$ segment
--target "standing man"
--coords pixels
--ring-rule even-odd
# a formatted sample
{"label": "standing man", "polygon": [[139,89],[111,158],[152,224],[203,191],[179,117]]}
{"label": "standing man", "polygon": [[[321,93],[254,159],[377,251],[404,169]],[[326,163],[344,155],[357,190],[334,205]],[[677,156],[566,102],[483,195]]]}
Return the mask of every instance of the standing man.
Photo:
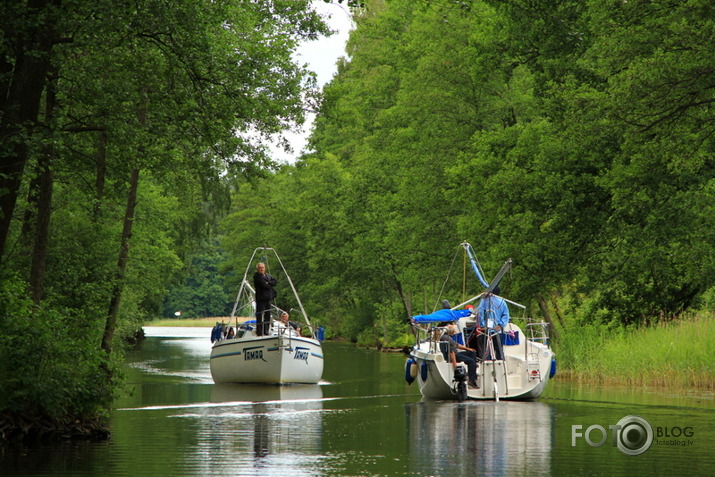
{"label": "standing man", "polygon": [[256,317],[257,325],[256,330],[258,336],[263,336],[268,334],[271,320],[270,316],[271,302],[277,295],[274,288],[277,284],[277,279],[266,272],[266,265],[262,262],[258,262],[253,278],[256,297]]}
{"label": "standing man", "polygon": [[[493,292],[483,297],[479,304],[478,309],[479,328],[477,338],[477,351],[478,357],[482,360],[489,359],[504,360],[501,336],[504,329],[510,321],[510,316],[508,307],[504,299],[498,296],[500,292],[499,286],[495,286]],[[489,356],[487,344],[489,337],[491,337],[495,356]]]}

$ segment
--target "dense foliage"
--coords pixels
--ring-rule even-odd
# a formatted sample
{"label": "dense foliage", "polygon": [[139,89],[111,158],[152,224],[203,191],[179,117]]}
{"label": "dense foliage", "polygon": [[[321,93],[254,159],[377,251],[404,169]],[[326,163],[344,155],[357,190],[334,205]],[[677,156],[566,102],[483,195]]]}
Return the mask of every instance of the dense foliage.
{"label": "dense foliage", "polygon": [[[715,12],[705,0],[666,1],[498,0],[448,2],[376,0],[355,15],[357,24],[336,78],[327,86],[310,143],[313,152],[261,182],[245,185],[235,193],[235,210],[225,223],[227,248],[235,257],[267,241],[291,259],[314,314],[329,322],[333,333],[368,342],[399,342],[403,319],[413,312],[432,311],[455,252],[464,239],[472,243],[488,276],[493,276],[508,257],[516,264],[501,289],[559,328],[587,323],[636,324],[670,319],[701,304],[701,298],[713,285],[715,266],[713,247],[715,92]],[[456,278],[442,298],[459,301],[462,286]]]}
{"label": "dense foliage", "polygon": [[[327,27],[306,0],[226,1],[188,0],[174,3],[154,0],[95,2],[68,0],[11,0],[2,3],[0,37],[0,271],[0,416],[43,416],[62,422],[99,415],[112,397],[118,378],[115,369],[121,339],[136,332],[141,322],[160,313],[168,289],[191,265],[191,255],[207,241],[229,199],[224,181],[233,177],[250,177],[271,163],[263,139],[304,120],[304,101],[315,93],[314,75],[294,62],[291,55],[299,42],[327,32]],[[204,294],[215,298],[217,284],[208,284]]]}
{"label": "dense foliage", "polygon": [[224,279],[219,271],[224,259],[215,247],[207,247],[205,253],[194,256],[191,260],[183,283],[170,289],[163,304],[163,316],[168,317],[196,318],[209,317],[223,317],[230,314],[233,303],[229,301]]}
{"label": "dense foliage", "polygon": [[[190,315],[217,314],[231,297],[221,291],[236,285],[255,246],[269,245],[279,250],[312,318],[334,335],[371,344],[405,344],[405,317],[434,309],[442,297],[454,302],[481,289],[474,280],[463,289],[458,244],[471,241],[489,278],[511,257],[515,265],[501,289],[562,331],[584,324],[621,326],[667,320],[711,303],[715,273],[715,157],[713,104],[715,100],[715,12],[706,0],[420,0],[345,1],[354,8],[356,26],[336,76],[323,92],[308,152],[295,163],[272,169],[264,139],[303,120],[305,101],[315,99],[315,85],[307,71],[290,59],[297,42],[327,31],[305,0],[83,2],[76,0],[9,0],[0,9],[0,203],[0,414],[33,414],[63,420],[99,414],[115,391],[117,345],[147,317],[182,310]],[[211,241],[216,223],[220,223],[222,255]]]}

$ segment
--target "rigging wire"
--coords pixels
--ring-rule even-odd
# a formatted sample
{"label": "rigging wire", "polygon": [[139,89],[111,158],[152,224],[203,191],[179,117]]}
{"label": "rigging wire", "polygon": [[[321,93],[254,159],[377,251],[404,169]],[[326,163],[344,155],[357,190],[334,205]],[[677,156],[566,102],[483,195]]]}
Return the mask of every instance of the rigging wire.
{"label": "rigging wire", "polygon": [[437,301],[433,309],[433,312],[436,311],[440,303],[441,297],[443,293],[452,271],[454,264],[455,261],[459,252],[459,249],[457,249],[451,263],[446,277],[438,296]]}
{"label": "rigging wire", "polygon": [[463,250],[463,257],[462,278],[462,300],[463,302],[466,298],[466,270],[467,254],[466,250]]}

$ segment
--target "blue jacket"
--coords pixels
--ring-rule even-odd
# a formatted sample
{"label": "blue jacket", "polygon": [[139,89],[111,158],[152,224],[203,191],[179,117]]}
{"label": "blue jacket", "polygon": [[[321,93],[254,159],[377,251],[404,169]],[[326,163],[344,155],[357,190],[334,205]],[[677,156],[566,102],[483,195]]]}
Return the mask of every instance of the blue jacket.
{"label": "blue jacket", "polygon": [[489,295],[489,296],[481,300],[478,307],[478,314],[480,326],[485,327],[493,328],[498,325],[504,328],[509,322],[510,318],[508,306],[503,299],[495,295]]}

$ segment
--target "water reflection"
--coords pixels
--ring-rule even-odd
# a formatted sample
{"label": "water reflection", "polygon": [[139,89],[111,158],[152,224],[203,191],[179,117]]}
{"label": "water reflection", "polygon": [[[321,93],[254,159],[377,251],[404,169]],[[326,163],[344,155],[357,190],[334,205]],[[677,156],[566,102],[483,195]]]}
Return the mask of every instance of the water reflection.
{"label": "water reflection", "polygon": [[316,404],[322,409],[322,405],[320,401],[323,397],[321,386],[316,384],[308,385],[269,385],[247,384],[214,384],[211,391],[211,402],[218,403],[222,402],[226,403],[244,401],[256,402],[279,401],[286,401],[284,405],[294,404],[287,401],[308,401],[309,403],[302,404]]}
{"label": "water reflection", "polygon": [[315,461],[313,456],[320,453],[322,446],[323,401],[321,387],[316,385],[274,386],[246,385],[229,385],[213,385],[210,398],[212,405],[203,412],[187,413],[175,416],[191,420],[197,436],[197,445],[193,456],[188,456],[187,462],[202,463],[206,467],[200,470],[215,474],[218,469],[232,470],[242,469],[243,474],[266,475],[300,468],[303,475],[311,473],[310,467]]}
{"label": "water reflection", "polygon": [[142,343],[140,352],[135,353],[139,359],[129,361],[128,365],[143,372],[148,377],[147,381],[170,378],[174,378],[183,382],[187,380],[197,383],[212,384],[208,359],[211,348],[211,343],[208,330],[203,328],[144,327],[145,333],[148,339]]}
{"label": "water reflection", "polygon": [[551,471],[550,458],[554,436],[552,407],[540,402],[467,402],[458,404],[451,402],[424,401],[405,405],[407,428],[409,433],[410,449],[414,471],[424,475],[509,475],[527,473],[548,475]]}
{"label": "water reflection", "polygon": [[[327,362],[324,385],[278,386],[242,385],[213,385],[208,367],[210,344],[206,330],[157,330],[137,349],[127,354],[129,391],[116,401],[111,417],[112,439],[96,443],[80,441],[27,448],[0,450],[0,475],[16,476],[185,477],[230,475],[253,476],[381,476],[578,475],[710,475],[715,467],[715,415],[712,394],[684,397],[689,390],[679,390],[677,402],[666,389],[643,396],[632,390],[570,384],[556,379],[540,402],[420,402],[419,391],[403,382],[404,357],[356,348],[350,343],[325,343]],[[583,439],[574,447],[571,439],[572,425],[614,424],[630,413],[644,416],[654,427],[693,426],[692,446],[684,447],[654,443],[644,456],[627,456],[614,446],[591,447]]]}

